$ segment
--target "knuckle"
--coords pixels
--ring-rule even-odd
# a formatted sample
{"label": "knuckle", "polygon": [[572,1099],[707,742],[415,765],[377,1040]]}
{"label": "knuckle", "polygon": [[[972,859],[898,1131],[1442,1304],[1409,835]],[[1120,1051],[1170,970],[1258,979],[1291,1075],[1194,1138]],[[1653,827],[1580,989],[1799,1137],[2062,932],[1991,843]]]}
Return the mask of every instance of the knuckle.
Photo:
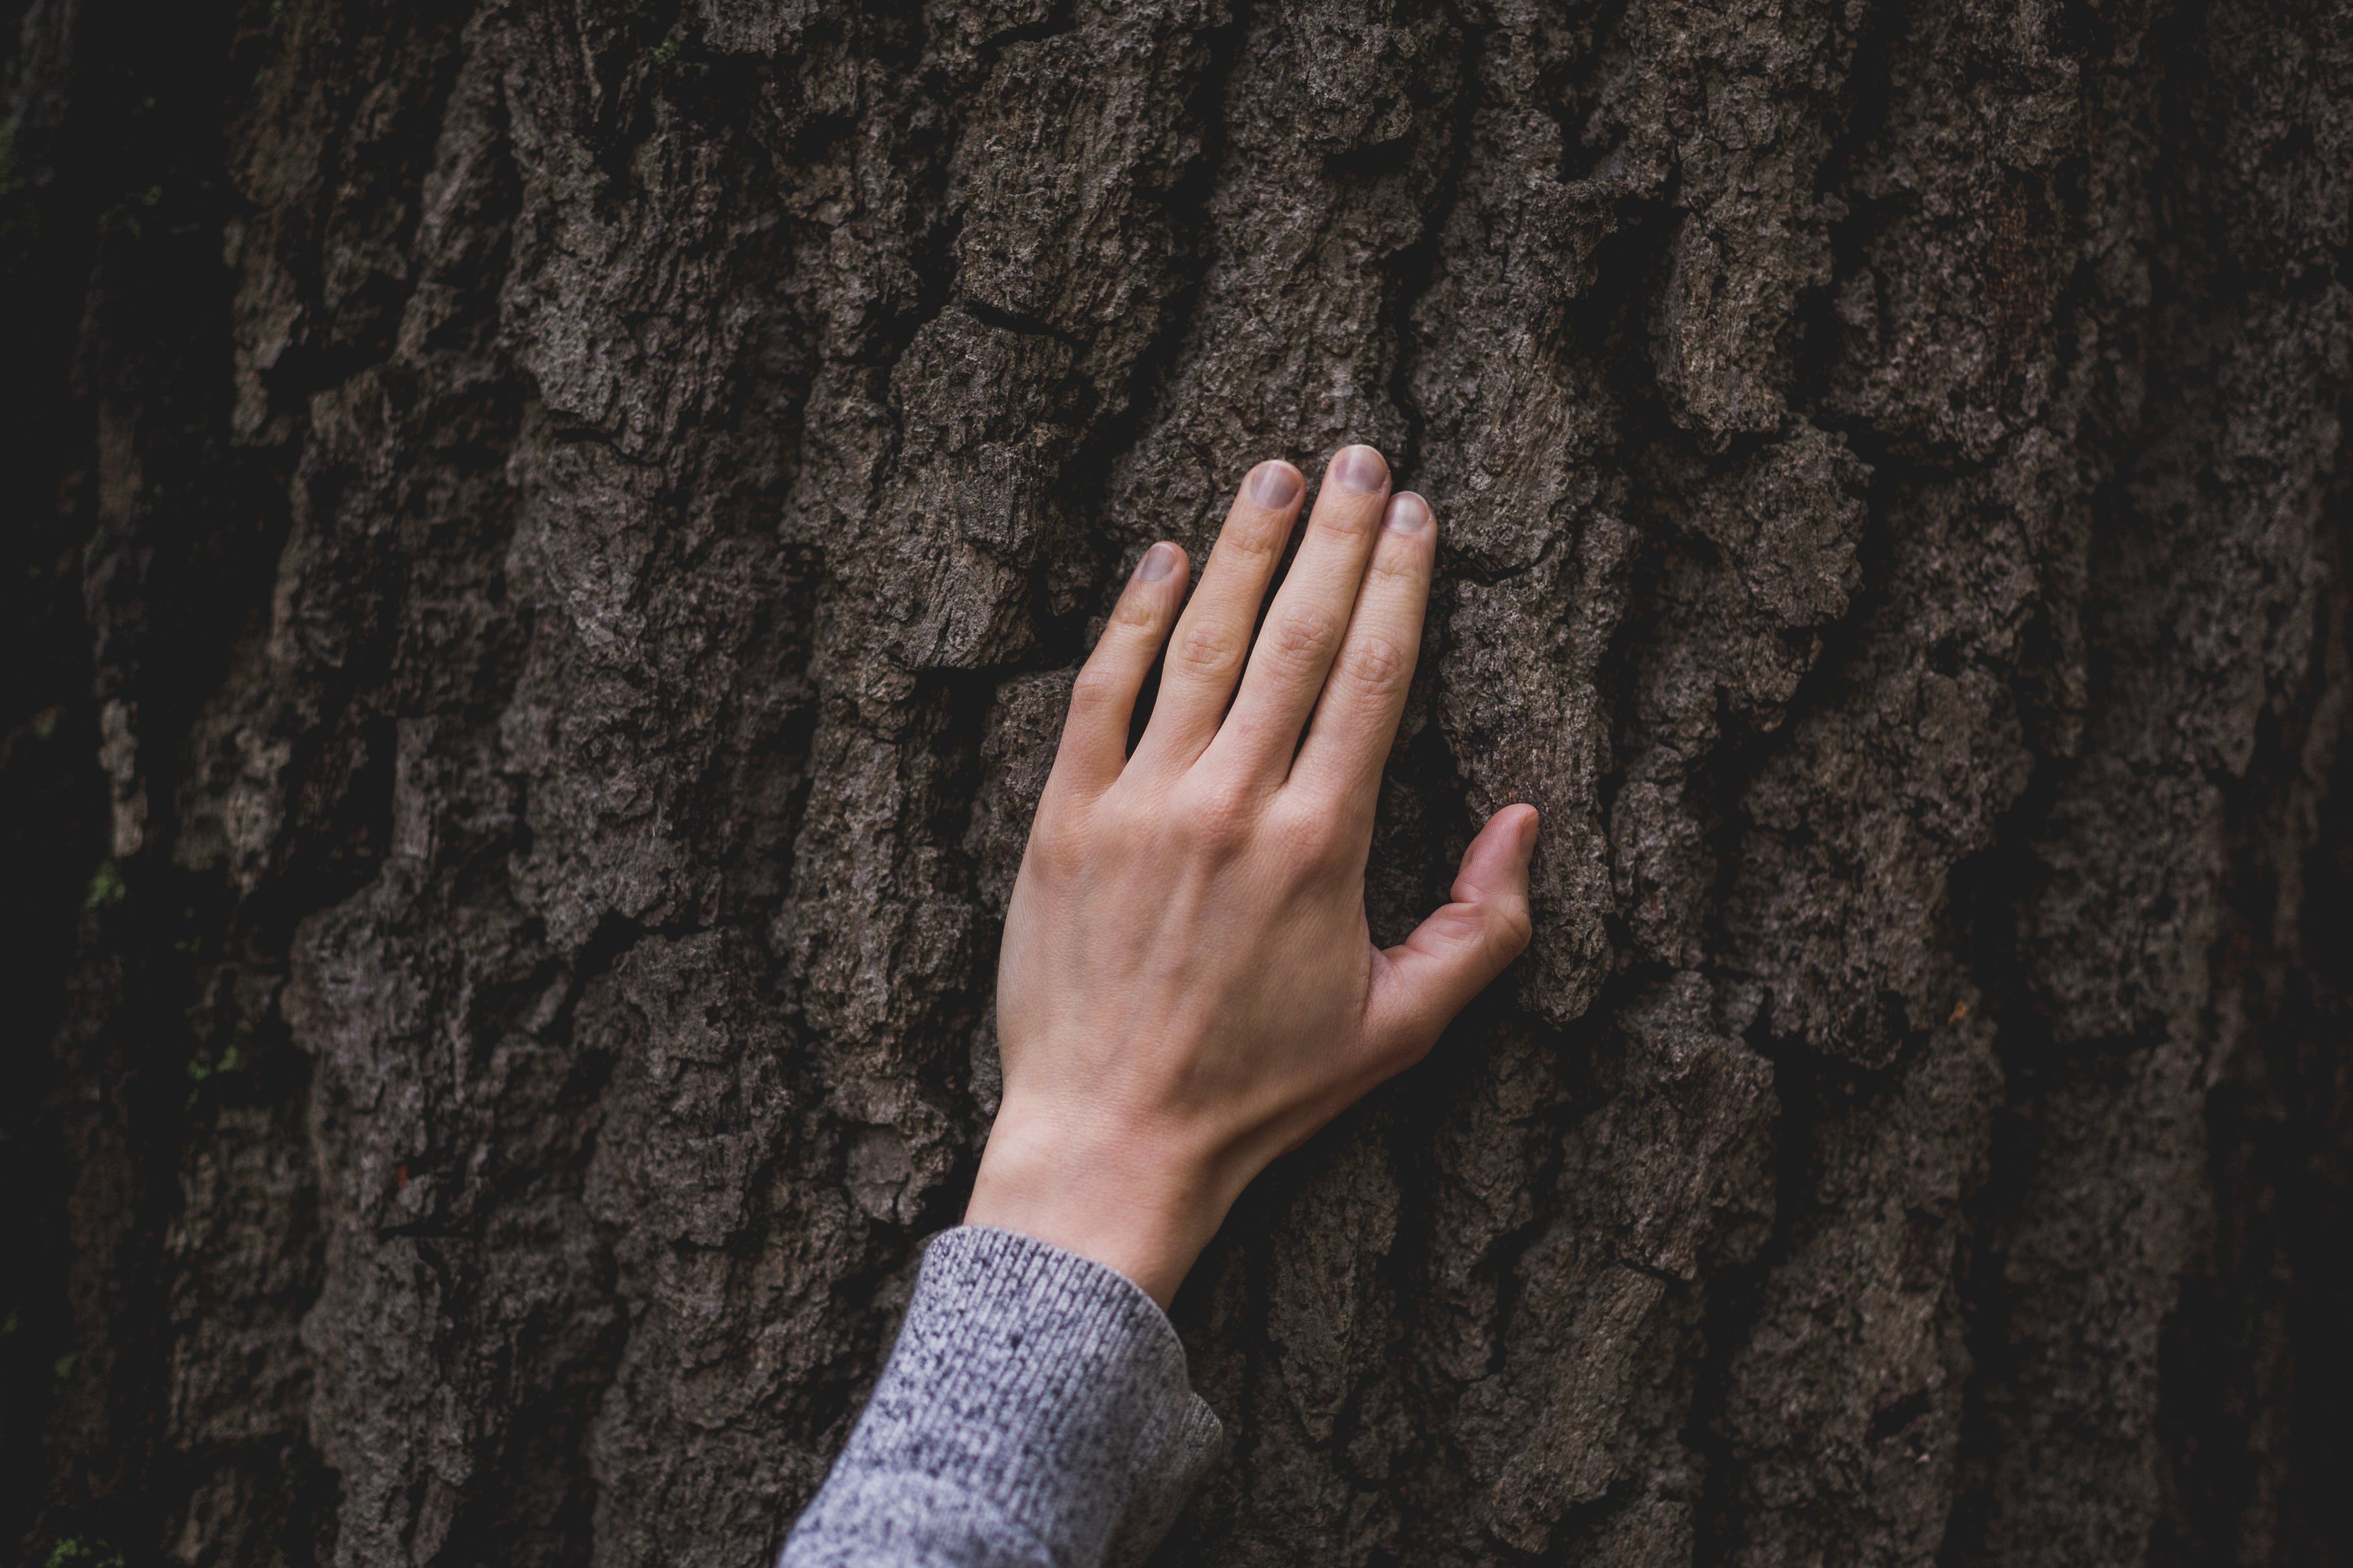
{"label": "knuckle", "polygon": [[1051,796],[1041,807],[1025,847],[1023,871],[1058,877],[1078,868],[1087,857],[1087,835],[1075,830]]}
{"label": "knuckle", "polygon": [[1239,650],[1240,638],[1231,627],[1214,620],[1204,620],[1184,628],[1169,656],[1182,668],[1196,671],[1215,671],[1229,667]]}
{"label": "knuckle", "polygon": [[1320,877],[1339,879],[1362,868],[1362,858],[1346,836],[1335,831],[1327,825],[1312,831],[1303,837],[1303,846],[1308,866]]}
{"label": "knuckle", "polygon": [[1327,801],[1287,797],[1276,823],[1282,842],[1294,863],[1318,873],[1350,869],[1350,837],[1340,828],[1339,817]]}
{"label": "knuckle", "polygon": [[1527,900],[1511,897],[1501,901],[1495,929],[1496,938],[1507,961],[1525,950],[1533,938],[1533,921]]}
{"label": "knuckle", "polygon": [[1457,953],[1478,945],[1487,939],[1488,929],[1476,910],[1470,906],[1456,903],[1440,907],[1425,922],[1423,929],[1433,942]]}
{"label": "knuckle", "polygon": [[1082,871],[1088,858],[1084,842],[1073,836],[1055,836],[1043,840],[1032,840],[1030,858],[1034,867],[1057,882]]}
{"label": "knuckle", "polygon": [[1306,668],[1322,662],[1336,640],[1337,629],[1329,616],[1304,610],[1289,612],[1270,623],[1262,638],[1265,650],[1278,664],[1289,668]]}
{"label": "knuckle", "polygon": [[1214,551],[1240,563],[1261,561],[1277,552],[1290,534],[1288,519],[1278,521],[1270,519],[1249,521],[1237,518],[1222,531]]}
{"label": "knuckle", "polygon": [[1171,803],[1176,819],[1187,843],[1216,859],[1240,853],[1250,836],[1253,824],[1251,811],[1238,791],[1220,784],[1189,789]]}
{"label": "knuckle", "polygon": [[1405,652],[1393,641],[1385,637],[1372,636],[1355,640],[1343,653],[1342,670],[1346,679],[1377,698],[1390,696],[1403,684],[1409,666]]}
{"label": "knuckle", "polygon": [[1380,528],[1388,505],[1388,487],[1385,483],[1373,490],[1356,490],[1344,486],[1324,486],[1311,514],[1312,529],[1329,537],[1359,542]]}
{"label": "knuckle", "polygon": [[1117,676],[1099,663],[1092,662],[1082,669],[1073,680],[1068,703],[1072,712],[1092,711],[1115,701],[1123,686]]}

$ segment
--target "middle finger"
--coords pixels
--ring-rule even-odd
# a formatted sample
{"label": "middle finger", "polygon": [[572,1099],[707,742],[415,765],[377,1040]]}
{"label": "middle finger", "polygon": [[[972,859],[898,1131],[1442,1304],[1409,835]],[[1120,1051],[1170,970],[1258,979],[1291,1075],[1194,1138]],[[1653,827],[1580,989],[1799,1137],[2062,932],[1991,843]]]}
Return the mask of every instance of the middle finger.
{"label": "middle finger", "polygon": [[1305,537],[1251,650],[1233,706],[1202,761],[1232,769],[1270,787],[1281,784],[1346,627],[1383,516],[1391,476],[1378,451],[1362,445],[1343,448],[1329,463]]}

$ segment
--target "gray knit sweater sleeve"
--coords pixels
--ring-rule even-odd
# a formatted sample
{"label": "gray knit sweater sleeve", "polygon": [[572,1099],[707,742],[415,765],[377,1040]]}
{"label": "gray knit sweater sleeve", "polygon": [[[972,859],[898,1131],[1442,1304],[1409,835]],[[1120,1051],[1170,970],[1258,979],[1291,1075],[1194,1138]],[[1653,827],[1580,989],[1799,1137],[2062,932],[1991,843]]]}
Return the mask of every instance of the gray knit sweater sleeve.
{"label": "gray knit sweater sleeve", "polygon": [[1222,1436],[1218,1420],[1189,1390],[1182,1345],[1160,1308],[1136,1285],[1105,1266],[1016,1233],[963,1226],[936,1237],[924,1256],[910,1309],[889,1362],[841,1457],[786,1542],[779,1568],[1079,1568],[1139,1563],[1164,1534]]}

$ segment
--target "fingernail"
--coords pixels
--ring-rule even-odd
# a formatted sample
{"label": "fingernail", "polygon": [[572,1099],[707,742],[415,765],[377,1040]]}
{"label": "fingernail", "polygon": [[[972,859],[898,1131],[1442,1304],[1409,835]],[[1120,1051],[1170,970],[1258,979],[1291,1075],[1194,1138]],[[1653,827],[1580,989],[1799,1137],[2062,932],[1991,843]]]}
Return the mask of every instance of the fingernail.
{"label": "fingernail", "polygon": [[1326,476],[1345,489],[1359,493],[1375,493],[1386,483],[1388,470],[1381,455],[1370,446],[1357,445],[1346,447],[1335,456]]}
{"label": "fingernail", "polygon": [[1302,477],[1287,463],[1272,460],[1258,465],[1252,472],[1249,486],[1249,495],[1255,503],[1269,509],[1277,509],[1286,506],[1296,498],[1302,487]]}
{"label": "fingernail", "polygon": [[1525,862],[1531,856],[1535,843],[1540,818],[1537,813],[1531,812],[1524,820],[1518,836],[1520,858]]}
{"label": "fingernail", "polygon": [[1181,552],[1174,543],[1161,542],[1145,552],[1135,572],[1135,581],[1145,583],[1158,582],[1171,574]]}
{"label": "fingernail", "polygon": [[1385,517],[1385,527],[1406,535],[1418,535],[1430,525],[1432,519],[1430,510],[1424,500],[1413,492],[1402,492],[1388,502]]}

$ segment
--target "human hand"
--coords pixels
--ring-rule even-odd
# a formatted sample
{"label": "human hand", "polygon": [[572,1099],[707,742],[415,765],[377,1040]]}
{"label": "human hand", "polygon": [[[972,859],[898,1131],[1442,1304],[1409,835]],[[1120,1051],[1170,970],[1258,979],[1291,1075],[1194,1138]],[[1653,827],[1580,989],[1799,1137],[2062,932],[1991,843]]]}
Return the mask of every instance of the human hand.
{"label": "human hand", "polygon": [[[1147,551],[1073,689],[1066,725],[1008,910],[998,976],[997,1023],[1005,1089],[965,1219],[1021,1232],[1092,1258],[1132,1278],[1165,1307],[1247,1182],[1378,1083],[1422,1058],[1445,1026],[1528,942],[1527,866],[1537,815],[1525,805],[1497,812],[1466,850],[1450,902],[1395,948],[1373,948],[1363,885],[1380,779],[1416,662],[1434,559],[1436,522],[1419,495],[1390,496],[1388,467],[1377,450],[1357,445],[1335,455],[1298,554],[1251,649],[1250,632],[1297,514],[1304,481],[1289,463],[1261,463],[1246,479],[1188,605],[1189,561],[1166,541]],[[1175,623],[1154,714],[1132,757],[1125,750],[1135,700]]]}

